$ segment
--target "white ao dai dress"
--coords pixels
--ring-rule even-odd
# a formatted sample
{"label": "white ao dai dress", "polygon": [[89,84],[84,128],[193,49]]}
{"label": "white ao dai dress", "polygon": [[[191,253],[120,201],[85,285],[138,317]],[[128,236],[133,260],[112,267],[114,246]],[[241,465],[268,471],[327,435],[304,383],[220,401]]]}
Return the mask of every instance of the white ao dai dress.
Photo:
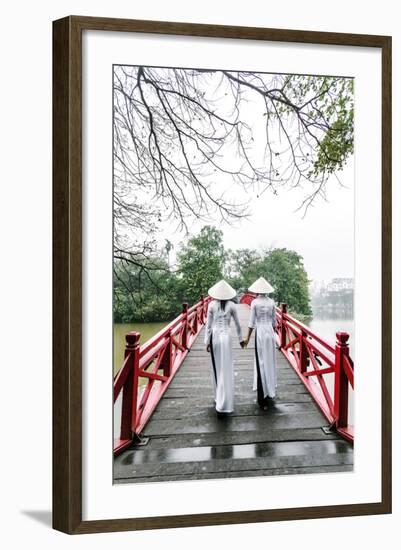
{"label": "white ao dai dress", "polygon": [[234,371],[230,323],[233,318],[240,343],[242,339],[241,327],[236,306],[232,301],[225,301],[225,308],[223,309],[220,301],[215,300],[209,304],[205,334],[205,344],[210,345],[210,349],[213,371],[212,376],[215,400],[215,407],[217,412],[226,413],[234,412]]}
{"label": "white ao dai dress", "polygon": [[276,366],[276,358],[275,335],[274,329],[276,321],[276,308],[273,300],[264,296],[259,296],[251,302],[251,309],[249,327],[255,329],[255,353],[253,390],[258,392],[258,402],[261,406],[267,397],[274,398],[276,394],[277,379]]}

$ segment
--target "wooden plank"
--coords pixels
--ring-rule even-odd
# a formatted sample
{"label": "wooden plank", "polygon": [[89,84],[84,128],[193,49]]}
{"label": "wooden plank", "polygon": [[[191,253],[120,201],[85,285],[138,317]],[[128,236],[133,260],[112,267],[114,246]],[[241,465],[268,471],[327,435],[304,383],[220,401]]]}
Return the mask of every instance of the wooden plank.
{"label": "wooden plank", "polygon": [[[206,370],[193,372],[189,372],[181,368],[171,384],[178,382],[182,383],[183,382],[195,383],[198,381],[205,381],[209,382],[212,378],[213,372],[211,364]],[[243,380],[246,384],[246,387],[251,386],[253,381],[253,369],[248,372],[241,370],[235,370],[234,373],[237,385],[239,379]],[[278,372],[277,377],[279,382],[286,383],[294,382],[299,383],[300,381],[297,375],[293,371],[282,373]]]}
{"label": "wooden plank", "polygon": [[295,429],[277,430],[265,429],[260,431],[248,432],[233,432],[193,434],[171,434],[163,436],[153,436],[150,440],[148,444],[151,448],[174,448],[194,446],[215,445],[225,445],[242,444],[263,442],[286,441],[331,440],[342,440],[339,435],[334,432],[327,434],[320,428],[308,428],[306,429]]}
{"label": "wooden plank", "polygon": [[[213,400],[212,396],[208,396],[206,400],[203,396],[192,396],[189,400],[182,396],[170,396],[167,391],[163,398],[163,405],[158,404],[161,407],[168,407],[170,401],[175,404],[178,403],[189,403],[191,407],[196,406],[199,402],[213,407]],[[281,394],[274,399],[275,403],[310,402],[313,406],[313,410],[317,410],[315,404],[309,393],[281,392]],[[235,407],[240,405],[251,404],[257,405],[255,392],[251,395],[244,394],[235,396]]]}
{"label": "wooden plank", "polygon": [[[175,475],[205,473],[228,473],[245,470],[266,470],[280,468],[287,468],[311,466],[346,465],[350,465],[354,462],[352,453],[339,453],[337,454],[319,454],[272,457],[266,457],[260,458],[231,460],[233,459],[208,460],[196,462],[174,463],[158,463],[135,465],[131,465],[121,462],[116,461],[114,467],[114,475],[115,479],[149,475],[153,476],[160,475]],[[127,451],[124,455],[127,461]]]}
{"label": "wooden plank", "polygon": [[218,432],[223,433],[229,431],[258,431],[266,428],[268,424],[271,429],[300,428],[316,428],[322,426],[322,415],[318,411],[310,413],[306,413],[301,416],[290,414],[285,414],[268,417],[268,414],[264,417],[228,417],[221,419],[217,418],[192,420],[194,419],[174,420],[175,421],[153,419],[145,429],[145,436],[187,433],[203,433]]}
{"label": "wooden plank", "polygon": [[[215,418],[216,414],[213,407],[205,405],[201,400],[196,407],[192,406],[190,410],[183,409],[179,404],[175,406],[165,407],[159,409],[155,411],[152,418],[157,420],[178,419],[184,417],[188,419],[192,417]],[[300,403],[276,403],[271,407],[274,407],[274,414],[299,414],[314,411],[312,403],[308,402],[302,402]],[[256,403],[248,404],[236,405],[234,416],[266,416],[266,411],[261,410]]]}
{"label": "wooden plank", "polygon": [[[293,394],[286,394],[275,398],[274,403],[278,405],[282,404],[301,403],[306,403],[310,404],[312,410],[316,410],[313,400],[309,394],[291,393]],[[155,412],[157,414],[163,410],[167,411],[172,408],[183,408],[182,398],[170,398],[168,395],[163,397],[163,405],[159,404]],[[212,397],[210,397],[206,400],[201,396],[191,399],[191,404],[190,408],[186,407],[184,410],[190,412],[191,410],[195,410],[198,408],[208,408],[214,410]],[[258,407],[255,394],[250,398],[247,396],[240,398],[236,396],[234,416],[238,410],[241,410],[241,407],[250,406],[254,407],[256,416]]]}
{"label": "wooden plank", "polygon": [[[170,384],[170,390],[176,389],[176,390],[180,389],[187,390],[193,393],[194,390],[202,391],[206,394],[212,392],[212,380],[208,378],[197,378],[194,380],[176,380]],[[252,390],[252,379],[235,376],[235,385],[243,385],[244,387],[249,386],[247,391]],[[299,387],[299,382],[295,380],[284,381],[279,379],[278,380],[277,392],[288,386],[295,386]],[[290,388],[288,391],[294,390],[294,388]],[[238,393],[238,387],[235,392]]]}
{"label": "wooden plank", "polygon": [[157,449],[147,446],[134,450],[127,451],[124,460],[118,461],[123,465],[138,466],[154,464],[163,464],[208,461],[212,459],[217,461],[230,459],[234,461],[252,459],[297,456],[334,455],[346,453],[352,454],[349,446],[346,441],[342,440],[324,441],[320,440],[310,441],[288,441],[225,445],[200,446],[182,447],[166,449]]}
{"label": "wooden plank", "polygon": [[[173,381],[180,380],[185,380],[208,379],[211,377],[212,369],[212,364],[206,366],[206,369],[204,365],[192,370],[188,370],[184,364]],[[286,380],[295,380],[299,382],[299,378],[295,372],[291,369],[282,369],[277,371],[277,377]],[[248,369],[235,367],[234,370],[234,374],[241,377],[252,380],[253,378],[254,368],[252,367]]]}
{"label": "wooden plank", "polygon": [[[193,381],[194,383],[198,380],[210,380],[212,376],[213,371],[211,365],[206,370],[200,371],[189,372],[182,368],[179,372],[174,380],[174,382],[178,380],[181,381]],[[277,375],[278,380],[283,382],[292,381],[300,382],[299,378],[292,370],[287,372],[278,372]],[[234,372],[235,377],[238,378],[239,377],[248,381],[252,384],[253,378],[253,369],[248,371],[235,369]]]}
{"label": "wooden plank", "polygon": [[258,470],[248,470],[212,473],[195,473],[170,476],[165,475],[155,476],[150,476],[123,478],[116,479],[116,484],[133,483],[164,482],[173,481],[199,480],[233,478],[248,477],[274,476],[279,475],[292,475],[313,474],[317,473],[321,474],[343,472],[353,472],[353,464],[348,465],[339,465],[304,467],[281,468]]}
{"label": "wooden plank", "polygon": [[[170,387],[165,397],[170,398],[174,397],[186,399],[198,397],[201,391],[195,387],[188,389]],[[305,386],[301,385],[278,385],[277,390],[277,394],[306,394],[310,395]],[[238,388],[235,392],[235,397],[247,398],[251,402],[253,399],[253,394],[251,388],[247,390]],[[212,390],[210,387],[210,391],[204,391],[205,399],[209,399],[212,400]]]}

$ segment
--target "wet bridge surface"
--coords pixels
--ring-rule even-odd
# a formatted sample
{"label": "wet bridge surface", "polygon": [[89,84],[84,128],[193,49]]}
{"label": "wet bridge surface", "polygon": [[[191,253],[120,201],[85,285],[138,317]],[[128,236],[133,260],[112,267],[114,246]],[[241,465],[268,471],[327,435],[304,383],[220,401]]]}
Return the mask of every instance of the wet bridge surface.
{"label": "wet bridge surface", "polygon": [[[285,474],[350,471],[353,467],[353,446],[334,433],[326,434],[322,428],[327,426],[327,422],[300,380],[281,353],[277,353],[278,385],[276,398],[267,411],[260,410],[256,401],[256,392],[252,392],[254,349],[254,339],[253,335],[247,349],[241,350],[233,327],[235,382],[235,412],[224,418],[217,418],[214,408],[211,361],[203,343],[204,328],[200,333],[191,350],[144,430],[143,437],[149,438],[147,445],[130,448],[114,459],[114,483],[122,483],[262,476]],[[249,313],[248,305],[237,305],[245,337]]]}

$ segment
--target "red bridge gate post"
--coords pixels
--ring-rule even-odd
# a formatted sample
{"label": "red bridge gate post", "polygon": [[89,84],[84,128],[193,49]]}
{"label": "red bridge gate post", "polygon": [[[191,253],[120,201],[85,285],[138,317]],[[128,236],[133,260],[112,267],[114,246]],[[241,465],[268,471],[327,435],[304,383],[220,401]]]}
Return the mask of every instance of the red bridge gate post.
{"label": "red bridge gate post", "polygon": [[349,346],[348,342],[349,338],[349,334],[344,332],[337,332],[336,337],[337,339],[335,349],[335,377],[334,400],[334,411],[336,426],[338,428],[347,427],[348,423],[348,379],[344,369],[344,356],[349,356]]}
{"label": "red bridge gate post", "polygon": [[123,388],[120,436],[121,440],[131,440],[134,434],[136,425],[137,399],[139,362],[139,352],[140,348],[139,344],[140,336],[140,332],[131,332],[126,335],[125,359],[129,356],[130,372],[128,379]]}

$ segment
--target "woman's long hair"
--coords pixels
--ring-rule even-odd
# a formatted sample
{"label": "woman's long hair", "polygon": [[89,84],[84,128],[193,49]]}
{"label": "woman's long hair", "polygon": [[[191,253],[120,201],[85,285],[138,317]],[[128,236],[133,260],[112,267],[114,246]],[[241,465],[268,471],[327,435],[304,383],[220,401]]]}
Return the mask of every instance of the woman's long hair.
{"label": "woman's long hair", "polygon": [[219,303],[220,301],[220,306],[223,312],[224,311],[225,311],[226,304],[227,300],[220,300]]}

